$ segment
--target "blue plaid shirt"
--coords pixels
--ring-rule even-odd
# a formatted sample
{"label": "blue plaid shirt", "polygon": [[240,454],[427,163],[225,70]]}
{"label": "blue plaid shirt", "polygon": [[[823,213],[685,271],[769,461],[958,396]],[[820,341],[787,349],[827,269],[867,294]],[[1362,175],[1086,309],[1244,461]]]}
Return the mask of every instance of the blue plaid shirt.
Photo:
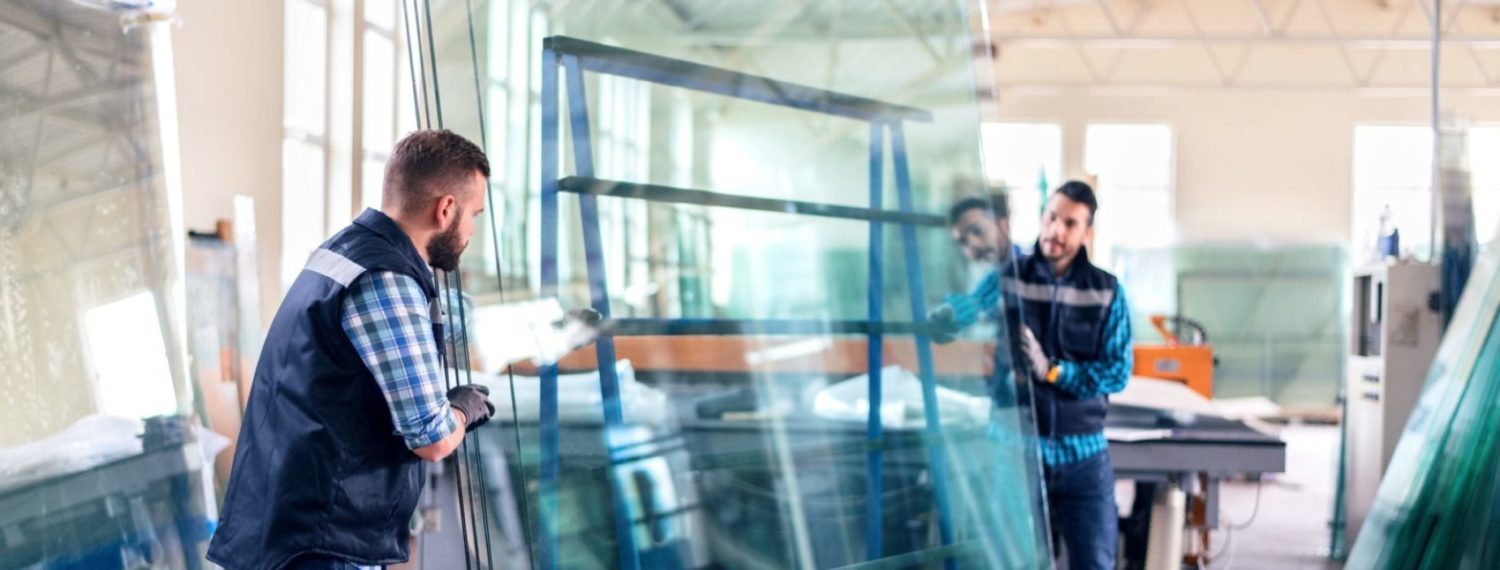
{"label": "blue plaid shirt", "polygon": [[378,383],[389,406],[396,434],[401,436],[410,450],[435,444],[458,429],[458,424],[445,395],[441,364],[426,297],[415,278],[397,273],[372,271],[362,275],[349,285],[342,308],[342,326],[362,359]]}
{"label": "blue plaid shirt", "polygon": [[[1097,360],[1082,362],[1058,361],[1059,373],[1056,383],[1059,388],[1080,398],[1094,398],[1116,393],[1124,389],[1133,367],[1132,336],[1128,307],[1123,288],[1118,284],[1104,324],[1105,344]],[[958,325],[966,327],[982,319],[996,318],[1002,305],[999,271],[992,271],[968,294],[949,295],[944,301],[953,307]],[[1042,457],[1045,465],[1063,465],[1079,462],[1107,449],[1108,443],[1102,431],[1096,433],[1069,435],[1052,438],[1039,438]]]}

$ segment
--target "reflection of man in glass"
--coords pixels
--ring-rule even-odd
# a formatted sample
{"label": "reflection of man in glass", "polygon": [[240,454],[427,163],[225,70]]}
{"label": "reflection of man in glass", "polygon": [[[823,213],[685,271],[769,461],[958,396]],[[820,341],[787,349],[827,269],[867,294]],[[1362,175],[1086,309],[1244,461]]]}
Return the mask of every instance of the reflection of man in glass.
{"label": "reflection of man in glass", "polygon": [[[1020,306],[1007,308],[1015,312],[1018,334],[1014,334],[1017,368],[1033,380],[1037,424],[1052,531],[1063,543],[1071,568],[1113,568],[1118,528],[1111,469],[1103,428],[1108,396],[1125,388],[1132,365],[1130,324],[1124,292],[1114,276],[1090,264],[1085,245],[1092,237],[1097,201],[1090,186],[1073,180],[1053,193],[1041,218],[1041,236],[1031,253],[996,274],[1008,297]],[[962,302],[993,308],[1000,297],[982,284]],[[955,325],[965,326],[974,322],[967,311],[953,309]]]}
{"label": "reflection of man in glass", "polygon": [[935,325],[934,340],[943,343],[953,341],[961,329],[978,321],[997,317],[1000,307],[999,270],[1021,256],[1021,249],[1010,241],[1010,219],[1007,194],[994,191],[987,196],[971,196],[959,199],[949,210],[949,222],[953,240],[971,262],[986,264],[993,267],[969,294],[950,295],[929,314],[929,319]]}
{"label": "reflection of man in glass", "polygon": [[1010,241],[1010,215],[1007,195],[1002,192],[993,192],[986,197],[972,196],[961,199],[950,208],[949,218],[952,237],[969,260],[996,265],[1006,262],[1013,256],[1021,256],[1021,250]]}
{"label": "reflection of man in glass", "polygon": [[273,321],[257,368],[240,435],[220,522],[207,557],[226,568],[346,569],[403,562],[408,558],[409,524],[426,478],[423,460],[437,462],[452,453],[470,431],[486,422],[493,410],[484,387],[467,383],[444,391],[442,355],[443,319],[431,268],[454,271],[484,207],[489,165],[484,153],[471,142],[447,130],[415,132],[396,145],[387,163],[380,211],[368,210],[315,250],[291,287]]}

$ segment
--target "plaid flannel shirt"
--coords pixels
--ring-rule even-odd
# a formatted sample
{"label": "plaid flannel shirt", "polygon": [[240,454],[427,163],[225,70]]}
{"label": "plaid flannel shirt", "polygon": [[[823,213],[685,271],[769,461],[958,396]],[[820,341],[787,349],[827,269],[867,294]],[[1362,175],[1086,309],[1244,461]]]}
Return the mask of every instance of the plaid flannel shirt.
{"label": "plaid flannel shirt", "polygon": [[351,283],[341,310],[342,327],[379,385],[389,406],[396,434],[401,436],[411,450],[436,443],[457,430],[458,424],[445,395],[440,357],[432,329],[432,319],[426,298],[417,281],[412,277],[392,272],[367,272]]}

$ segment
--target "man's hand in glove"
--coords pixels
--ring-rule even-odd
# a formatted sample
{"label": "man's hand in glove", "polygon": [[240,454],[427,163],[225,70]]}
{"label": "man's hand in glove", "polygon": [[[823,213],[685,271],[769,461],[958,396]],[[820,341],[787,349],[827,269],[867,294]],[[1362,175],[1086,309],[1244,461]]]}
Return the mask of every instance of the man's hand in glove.
{"label": "man's hand in glove", "polygon": [[463,384],[455,387],[448,391],[447,397],[452,407],[462,412],[466,420],[466,431],[471,431],[487,422],[495,410],[494,406],[489,400],[489,389],[485,386],[477,384]]}
{"label": "man's hand in glove", "polygon": [[565,320],[571,320],[579,322],[590,327],[598,327],[604,320],[602,314],[591,308],[581,308],[568,311],[565,316]]}
{"label": "man's hand in glove", "polygon": [[928,312],[927,318],[931,327],[930,332],[933,341],[940,344],[951,342],[955,339],[961,328],[957,323],[954,308],[947,304],[942,304],[935,307]]}
{"label": "man's hand in glove", "polygon": [[927,318],[931,327],[932,340],[940,344],[951,342],[957,338],[959,332],[968,324],[978,319],[978,306],[970,296],[964,295],[950,295],[945,298],[943,303],[936,306],[928,312]]}
{"label": "man's hand in glove", "polygon": [[1052,365],[1030,327],[1022,327],[1021,342],[1021,350],[1036,380],[1046,382],[1053,382],[1054,378],[1049,377]]}

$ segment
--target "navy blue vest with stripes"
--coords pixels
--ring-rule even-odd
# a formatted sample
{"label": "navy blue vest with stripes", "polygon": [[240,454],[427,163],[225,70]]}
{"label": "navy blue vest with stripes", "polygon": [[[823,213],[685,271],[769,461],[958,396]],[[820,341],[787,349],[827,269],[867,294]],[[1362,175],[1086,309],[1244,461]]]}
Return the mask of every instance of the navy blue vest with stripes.
{"label": "navy blue vest with stripes", "polygon": [[[207,557],[229,570],[282,568],[299,556],[316,552],[367,565],[394,564],[408,559],[409,523],[425,478],[425,466],[396,433],[386,399],[341,326],[341,310],[348,285],[366,271],[390,271],[416,278],[432,307],[436,307],[437,290],[431,272],[405,233],[385,214],[367,209],[348,227],[331,238],[315,251],[287,294],[272,323],[258,363],[239,438],[220,522]],[[434,338],[442,338],[441,314],[434,312]]]}
{"label": "navy blue vest with stripes", "polygon": [[[1116,292],[1117,279],[1113,275],[1092,265],[1085,249],[1081,250],[1064,275],[1057,276],[1035,245],[1033,250],[1018,263],[1018,274],[1005,275],[1005,297],[1008,309],[1007,321],[1014,327],[1019,321],[1032,329],[1047,356],[1054,361],[1087,362],[1099,359],[1104,344],[1104,324]],[[1033,383],[1038,433],[1043,437],[1055,438],[1067,435],[1091,434],[1102,431],[1107,408],[1106,397],[1079,398],[1048,382]],[[1014,306],[1017,296],[1023,309],[1018,312]],[[1024,358],[1017,353],[1015,362],[1025,362]]]}

